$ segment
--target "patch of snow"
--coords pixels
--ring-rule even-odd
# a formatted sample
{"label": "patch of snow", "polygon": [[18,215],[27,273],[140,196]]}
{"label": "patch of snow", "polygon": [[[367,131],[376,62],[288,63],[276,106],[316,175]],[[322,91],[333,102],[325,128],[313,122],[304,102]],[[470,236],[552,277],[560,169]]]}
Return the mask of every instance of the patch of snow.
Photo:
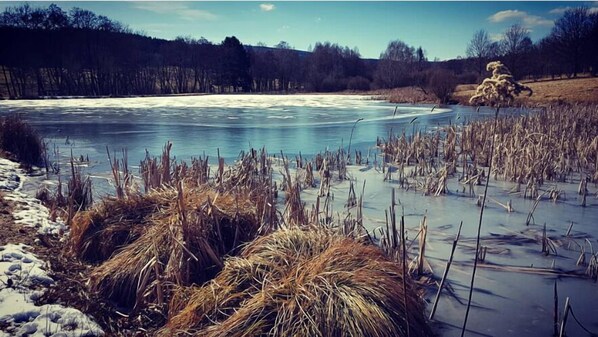
{"label": "patch of snow", "polygon": [[252,95],[242,94],[240,95],[202,95],[155,97],[107,98],[83,98],[51,100],[20,100],[0,101],[0,105],[7,108],[18,107],[26,107],[30,110],[51,107],[68,108],[70,113],[83,115],[90,112],[86,109],[98,108],[154,109],[164,107],[223,108],[222,107],[267,109],[274,107],[285,107],[334,108],[359,107],[372,104],[372,102],[384,102],[380,100],[373,100],[371,95],[319,95],[315,94],[287,95]]}
{"label": "patch of snow", "polygon": [[21,186],[20,176],[15,172],[19,171],[19,164],[3,158],[0,158],[0,191],[11,191],[15,190]]}
{"label": "patch of snow", "polygon": [[[0,248],[0,282],[6,285],[10,278],[13,282],[17,280],[20,281],[19,286],[31,287],[40,285],[45,286],[51,285],[53,281],[42,267],[46,264],[33,254],[25,250],[30,247],[24,244],[8,244]],[[3,311],[0,308],[0,313]]]}
{"label": "patch of snow", "polygon": [[0,337],[9,335],[24,336],[98,336],[103,335],[102,329],[86,315],[76,309],[54,304],[50,304],[39,306],[35,305],[35,301],[40,298],[46,287],[54,283],[54,281],[45,269],[46,263],[29,251],[30,247],[23,244],[8,244],[0,247],[0,324],[1,328]]}
{"label": "patch of snow", "polygon": [[26,174],[20,169],[18,164],[0,157],[0,189],[6,192],[4,199],[13,202],[14,206],[13,215],[17,224],[37,228],[40,234],[62,234],[66,229],[66,225],[61,221],[57,219],[56,221],[51,220],[49,211],[38,199],[21,192],[22,187],[27,178]]}
{"label": "patch of snow", "polygon": [[50,214],[48,208],[43,205],[39,200],[29,196],[26,194],[18,191],[14,191],[9,195],[5,196],[5,199],[13,202],[14,206],[14,210],[12,214],[15,219],[15,223],[30,227],[37,228],[39,233],[44,234],[62,234],[66,229],[66,225],[60,220],[52,221],[50,218]]}

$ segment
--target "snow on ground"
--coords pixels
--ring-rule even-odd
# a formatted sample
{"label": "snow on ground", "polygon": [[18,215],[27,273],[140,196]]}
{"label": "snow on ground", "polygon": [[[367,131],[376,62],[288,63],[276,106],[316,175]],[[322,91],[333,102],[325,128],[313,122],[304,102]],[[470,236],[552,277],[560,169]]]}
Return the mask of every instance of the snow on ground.
{"label": "snow on ground", "polygon": [[[39,306],[35,305],[35,301],[40,298],[46,288],[54,282],[47,270],[47,263],[41,260],[30,251],[31,247],[21,243],[11,243],[0,247],[0,337],[9,336],[29,336],[34,337],[59,336],[63,337],[98,336],[103,335],[102,329],[87,316],[77,309],[65,307],[61,305],[50,304]],[[65,229],[64,222],[50,220],[48,210],[37,200],[20,191],[26,177],[16,163],[0,158],[0,191],[5,192],[5,199],[13,201],[16,223],[37,228],[40,233],[49,234],[56,234],[61,232]]]}
{"label": "snow on ground", "polygon": [[37,228],[40,234],[62,234],[66,229],[65,224],[61,221],[52,221],[50,218],[49,210],[37,199],[28,195],[21,191],[23,184],[27,178],[23,171],[19,169],[19,164],[0,157],[0,188],[0,189],[9,192],[5,195],[5,199],[13,202],[14,206],[13,216],[17,224]]}

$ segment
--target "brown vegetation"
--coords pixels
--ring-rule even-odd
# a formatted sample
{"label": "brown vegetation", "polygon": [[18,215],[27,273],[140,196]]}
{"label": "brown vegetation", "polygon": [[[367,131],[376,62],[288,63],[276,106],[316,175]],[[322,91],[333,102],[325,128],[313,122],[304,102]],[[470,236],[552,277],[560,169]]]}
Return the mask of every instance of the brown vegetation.
{"label": "brown vegetation", "polygon": [[161,312],[165,309],[173,287],[200,284],[213,278],[222,269],[224,256],[235,255],[239,246],[254,239],[260,233],[265,234],[277,227],[274,199],[271,192],[272,171],[266,152],[251,151],[247,154],[241,154],[238,164],[225,170],[223,159],[219,161],[219,167],[213,180],[208,181],[207,158],[194,159],[190,168],[183,162],[176,162],[170,158],[171,143],[167,143],[161,158],[147,157],[140,166],[147,193],[136,192],[130,182],[125,152],[122,160],[111,161],[118,196],[106,198],[89,211],[79,212],[72,221],[70,243],[73,253],[83,261],[95,264],[90,275],[90,288],[105,298],[137,311],[150,306]]}
{"label": "brown vegetation", "polygon": [[411,282],[407,282],[407,297],[403,292],[403,275],[397,264],[387,259],[377,247],[363,244],[345,237],[332,234],[326,230],[313,228],[305,231],[300,229],[282,230],[256,240],[243,249],[240,257],[228,259],[223,270],[214,280],[202,287],[181,290],[172,300],[169,323],[161,332],[161,336],[377,336],[407,336],[408,328],[411,336],[426,336],[430,334],[423,315],[422,305]]}
{"label": "brown vegetation", "polygon": [[162,195],[158,190],[144,195],[134,194],[123,200],[110,197],[105,198],[91,210],[79,213],[75,216],[71,225],[70,239],[73,251],[81,260],[93,263],[100,263],[111,257],[116,249],[137,239],[150,223],[150,217],[156,213],[160,214],[160,210],[166,208],[171,201],[167,198],[173,195]]}
{"label": "brown vegetation", "polygon": [[[141,196],[130,201],[126,199],[116,200],[102,206],[96,211],[85,212],[76,218],[72,240],[73,245],[90,260],[104,262],[92,270],[91,279],[91,288],[125,306],[138,306],[146,302],[164,304],[168,294],[168,289],[174,285],[200,284],[212,278],[221,269],[224,255],[233,254],[238,246],[253,239],[257,234],[260,227],[260,217],[250,191],[244,190],[221,192],[209,187],[185,188],[180,185],[178,189],[168,188],[151,192],[147,197]],[[94,218],[101,226],[94,226]],[[122,217],[127,222],[119,221]]]}
{"label": "brown vegetation", "polygon": [[44,146],[42,139],[34,129],[18,115],[9,115],[11,116],[0,117],[0,152],[8,152],[8,157],[12,157],[27,167],[34,165],[38,166],[43,164]]}
{"label": "brown vegetation", "polygon": [[[598,181],[598,116],[596,105],[578,105],[574,106],[552,106],[525,116],[509,116],[498,119],[495,130],[493,119],[472,122],[461,128],[454,126],[447,126],[433,134],[417,134],[413,136],[392,136],[387,140],[378,141],[385,154],[387,160],[398,166],[400,185],[407,188],[419,188],[433,195],[435,189],[445,183],[446,175],[455,174],[460,166],[460,179],[464,185],[480,184],[486,173],[480,168],[487,167],[493,160],[493,169],[491,173],[494,177],[527,185],[524,196],[537,197],[537,189],[546,181],[569,181],[573,179]],[[490,158],[492,139],[496,134],[494,155]]]}

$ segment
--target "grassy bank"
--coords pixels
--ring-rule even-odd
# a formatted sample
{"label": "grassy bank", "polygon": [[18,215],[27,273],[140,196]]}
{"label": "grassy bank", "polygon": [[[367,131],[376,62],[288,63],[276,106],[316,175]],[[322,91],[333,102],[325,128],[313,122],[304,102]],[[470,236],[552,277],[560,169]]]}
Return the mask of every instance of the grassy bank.
{"label": "grassy bank", "polygon": [[[516,104],[521,105],[546,105],[562,103],[567,103],[571,104],[578,103],[598,103],[598,78],[594,77],[588,77],[584,78],[562,79],[550,80],[552,79],[545,79],[537,81],[523,81],[521,82],[533,90],[533,94],[531,97],[523,96],[516,99]],[[477,85],[473,84],[458,85],[452,97],[461,104],[469,105],[469,99],[475,92]]]}
{"label": "grassy bank", "polygon": [[[579,103],[598,103],[598,78],[592,77],[583,77],[571,79],[543,79],[536,81],[522,81],[521,83],[529,87],[533,90],[533,94],[530,98],[525,95],[516,99],[515,105],[532,105],[534,106],[566,103],[570,104]],[[392,103],[423,104],[438,104],[438,98],[431,93],[427,92],[418,87],[411,86],[391,89],[383,89],[358,93],[379,97]],[[477,84],[460,84],[455,89],[452,96],[452,100],[455,104],[470,105],[469,99],[475,94]]]}

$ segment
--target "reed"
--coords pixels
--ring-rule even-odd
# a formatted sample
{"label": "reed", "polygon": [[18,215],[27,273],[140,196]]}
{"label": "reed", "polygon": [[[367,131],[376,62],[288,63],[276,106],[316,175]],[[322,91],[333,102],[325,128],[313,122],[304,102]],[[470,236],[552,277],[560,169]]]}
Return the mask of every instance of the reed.
{"label": "reed", "polygon": [[134,180],[134,178],[130,171],[128,167],[128,158],[126,149],[122,149],[122,157],[120,161],[116,156],[116,152],[114,155],[114,160],[110,154],[109,148],[106,145],[108,160],[111,166],[111,171],[113,175],[113,182],[115,186],[117,198],[124,198],[126,194],[132,193],[133,188],[132,187]]}
{"label": "reed", "polygon": [[[436,168],[445,166],[448,176],[458,175],[464,185],[480,184],[480,168],[486,168],[493,162],[491,175],[495,178],[528,186],[524,194],[536,198],[539,188],[549,181],[555,182],[580,181],[580,194],[583,198],[584,179],[594,183],[598,181],[598,105],[560,105],[532,111],[525,115],[506,115],[499,118],[495,125],[494,120],[484,120],[469,122],[458,128],[452,125],[428,134],[417,133],[411,137],[390,135],[387,140],[379,140],[379,146],[390,163],[404,168],[407,176],[423,188],[429,185],[428,194],[435,195],[435,185],[425,181],[439,180]],[[491,138],[496,135],[493,153]]]}
{"label": "reed", "polygon": [[453,241],[450,255],[447,261],[444,272],[435,297],[429,318],[431,321],[435,314],[440,296],[448,275],[453,259],[454,255],[460,236],[463,223],[461,220],[458,231],[454,240]]}

